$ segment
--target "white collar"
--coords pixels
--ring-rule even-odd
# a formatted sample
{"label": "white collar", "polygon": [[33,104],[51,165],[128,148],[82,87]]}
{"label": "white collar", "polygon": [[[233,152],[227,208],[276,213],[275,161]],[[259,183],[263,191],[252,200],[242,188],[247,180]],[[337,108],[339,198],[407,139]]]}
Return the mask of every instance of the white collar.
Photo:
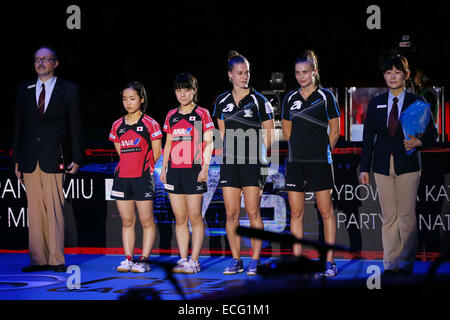
{"label": "white collar", "polygon": [[55,83],[57,78],[56,76],[52,76],[51,78],[44,82],[42,81],[38,78],[37,83],[36,81],[36,86],[37,88],[41,88],[42,84],[44,83],[46,87],[47,88]]}

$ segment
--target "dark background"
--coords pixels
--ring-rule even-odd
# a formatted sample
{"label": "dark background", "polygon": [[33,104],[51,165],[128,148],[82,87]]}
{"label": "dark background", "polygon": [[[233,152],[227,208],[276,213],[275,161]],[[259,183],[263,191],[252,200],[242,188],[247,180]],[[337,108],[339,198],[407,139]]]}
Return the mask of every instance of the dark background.
{"label": "dark background", "polygon": [[[128,80],[139,80],[146,86],[150,101],[148,114],[162,124],[169,109],[177,106],[171,85],[173,78],[178,72],[190,72],[199,79],[199,104],[212,112],[215,97],[229,88],[226,72],[227,50],[234,49],[247,57],[251,65],[251,85],[259,91],[269,90],[271,72],[284,72],[287,90],[297,87],[293,72],[293,61],[306,49],[312,49],[318,54],[320,74],[323,86],[343,88],[347,86],[385,86],[379,67],[381,57],[397,48],[403,34],[410,34],[414,48],[401,51],[409,60],[412,71],[419,65],[437,86],[449,85],[450,29],[449,25],[450,5],[446,2],[422,2],[398,1],[387,3],[364,2],[272,1],[252,2],[171,2],[92,2],[24,3],[17,1],[2,10],[2,68],[4,79],[2,106],[2,122],[0,148],[6,151],[10,149],[16,86],[21,82],[36,77],[32,60],[35,49],[44,44],[56,47],[60,57],[60,65],[57,70],[58,76],[78,83],[82,87],[83,101],[82,109],[87,147],[112,147],[107,139],[111,123],[123,114],[119,92]],[[365,24],[370,15],[365,12],[371,3],[381,7],[381,30],[369,30]],[[81,30],[69,30],[65,24],[70,15],[65,11],[72,3],[81,7]]]}
{"label": "dark background", "polygon": [[[0,147],[1,171],[7,178],[3,179],[2,190],[9,198],[4,198],[2,214],[6,217],[7,208],[12,207],[17,217],[22,207],[5,184],[7,179],[16,185],[9,154],[11,146],[16,86],[23,81],[36,78],[33,63],[34,52],[40,45],[51,45],[57,49],[61,60],[56,75],[78,83],[82,89],[82,110],[87,148],[113,148],[108,136],[111,125],[123,113],[120,92],[125,83],[133,79],[145,83],[150,99],[149,114],[162,124],[168,111],[176,106],[172,85],[173,77],[180,72],[191,72],[199,79],[199,104],[212,112],[215,97],[229,88],[226,71],[227,51],[233,48],[247,57],[251,64],[251,85],[260,91],[269,90],[271,72],[285,72],[286,90],[297,87],[293,72],[294,60],[306,49],[312,49],[318,54],[321,80],[324,87],[385,87],[379,65],[382,57],[397,48],[403,34],[410,34],[414,48],[401,51],[409,60],[413,71],[419,65],[436,85],[448,88],[450,67],[450,4],[443,2],[425,2],[395,1],[388,3],[359,2],[275,1],[269,2],[188,2],[182,3],[167,1],[163,3],[130,1],[126,2],[90,2],[26,3],[17,1],[1,8],[1,27],[2,117]],[[78,228],[76,246],[88,246],[97,241],[96,246],[105,246],[107,212],[103,195],[104,187],[100,182],[95,193],[101,199],[97,202],[72,200],[76,215],[67,221]],[[448,186],[448,152],[424,154],[424,185]],[[356,155],[336,155],[335,170],[336,178],[340,184],[357,185],[357,167],[360,161]],[[0,243],[26,247],[23,228],[10,228],[3,222]],[[441,232],[424,230],[421,234],[420,251],[431,252],[439,248]],[[419,202],[417,210],[435,216],[448,213],[448,203],[441,197],[438,202]],[[70,30],[66,27],[67,7],[75,3],[81,7],[81,30]],[[370,4],[378,4],[381,9],[381,30],[368,30],[365,24],[369,16],[366,11]],[[352,247],[364,243],[372,245],[372,241],[362,241],[366,233],[353,229],[341,230]],[[361,202],[344,200],[336,202],[337,210],[348,215],[361,212]],[[22,242],[11,241],[11,232],[18,234]],[[223,222],[224,213],[214,208],[214,213],[222,215],[216,221]],[[173,224],[160,224],[159,228],[172,228]],[[92,211],[92,207],[97,214],[93,220]],[[159,234],[171,235],[160,230]],[[211,243],[212,248],[221,244]]]}

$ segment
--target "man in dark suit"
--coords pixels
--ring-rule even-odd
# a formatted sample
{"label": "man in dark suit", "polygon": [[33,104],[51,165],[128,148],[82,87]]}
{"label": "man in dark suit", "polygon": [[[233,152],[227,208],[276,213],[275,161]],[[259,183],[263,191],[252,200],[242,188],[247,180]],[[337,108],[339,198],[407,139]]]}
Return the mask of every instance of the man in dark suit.
{"label": "man in dark suit", "polygon": [[[382,234],[384,275],[393,275],[398,273],[411,274],[416,253],[418,236],[415,210],[417,192],[420,180],[421,164],[420,153],[417,148],[431,144],[436,141],[437,133],[432,116],[424,133],[419,137],[409,136],[410,140],[406,140],[399,120],[401,113],[405,110],[415,101],[419,99],[424,101],[424,98],[406,91],[405,82],[410,76],[409,66],[406,58],[399,56],[389,58],[385,61],[383,73],[389,91],[373,98],[369,103],[363,133],[363,147],[360,168],[360,183],[369,184],[369,172],[372,166],[378,191],[382,213]],[[415,148],[417,149],[409,155],[405,152]]]}
{"label": "man in dark suit", "polygon": [[63,185],[65,173],[74,174],[78,172],[82,155],[81,140],[81,123],[79,89],[76,84],[56,77],[54,73],[59,64],[58,58],[55,50],[50,47],[41,47],[35,52],[34,61],[35,70],[38,76],[37,80],[29,81],[20,85],[18,89],[15,116],[13,151],[13,159],[17,178],[25,185],[28,205],[29,237],[29,245],[30,265],[22,269],[25,273],[51,269],[58,272],[66,272],[64,253],[64,225],[63,210],[64,200]]}

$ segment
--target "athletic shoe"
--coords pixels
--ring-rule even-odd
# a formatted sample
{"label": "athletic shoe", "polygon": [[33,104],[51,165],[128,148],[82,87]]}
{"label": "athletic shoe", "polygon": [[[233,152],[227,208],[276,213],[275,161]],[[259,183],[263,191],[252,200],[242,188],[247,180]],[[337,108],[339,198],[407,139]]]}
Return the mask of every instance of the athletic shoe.
{"label": "athletic shoe", "polygon": [[200,266],[199,262],[191,259],[187,260],[188,259],[180,259],[177,266],[173,269],[174,274],[175,273],[179,273],[190,274],[196,273],[200,271]]}
{"label": "athletic shoe", "polygon": [[333,262],[327,262],[326,264],[326,268],[324,274],[323,272],[323,276],[328,277],[332,277],[336,276],[338,272],[336,264]]}
{"label": "athletic shoe", "polygon": [[126,259],[121,262],[120,266],[117,267],[117,271],[120,272],[127,272],[131,271],[132,266],[133,268],[134,263],[130,256],[126,258]]}
{"label": "athletic shoe", "polygon": [[198,260],[189,259],[189,262],[194,270],[195,270],[195,273],[197,273],[201,271],[201,269],[200,264]]}
{"label": "athletic shoe", "polygon": [[226,275],[231,275],[239,273],[241,273],[244,271],[242,259],[232,259],[230,266],[224,269],[223,274]]}
{"label": "athletic shoe", "polygon": [[247,270],[247,275],[257,275],[257,269],[260,264],[260,263],[259,259],[252,259],[250,262],[250,263]]}
{"label": "athletic shoe", "polygon": [[143,273],[151,270],[150,264],[145,257],[140,257],[138,261],[132,266],[131,271],[135,273]]}
{"label": "athletic shoe", "polygon": [[194,273],[192,269],[192,267],[188,259],[179,259],[177,262],[177,264],[172,270],[173,273]]}

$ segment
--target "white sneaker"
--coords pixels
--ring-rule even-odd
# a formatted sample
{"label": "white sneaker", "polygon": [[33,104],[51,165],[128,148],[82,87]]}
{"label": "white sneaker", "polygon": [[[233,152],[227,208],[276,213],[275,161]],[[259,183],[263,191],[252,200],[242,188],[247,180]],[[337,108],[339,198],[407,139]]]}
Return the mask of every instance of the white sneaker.
{"label": "white sneaker", "polygon": [[179,259],[177,262],[177,264],[172,270],[173,273],[183,273],[185,272],[182,272],[183,268],[182,265],[183,267],[183,265],[188,263],[188,259]]}
{"label": "white sneaker", "polygon": [[147,272],[151,270],[150,263],[146,260],[139,260],[132,266],[131,271],[135,273],[142,273]]}
{"label": "white sneaker", "polygon": [[181,259],[177,262],[177,266],[174,267],[173,270],[174,273],[180,273],[191,274],[196,273],[200,271],[200,266],[198,261],[194,262],[191,258],[190,260],[186,259]]}
{"label": "white sneaker", "polygon": [[132,267],[133,267],[134,263],[132,260],[128,260],[126,257],[126,259],[122,261],[120,265],[117,267],[117,271],[120,272],[127,272],[131,271]]}
{"label": "white sneaker", "polygon": [[197,260],[190,259],[189,261],[191,264],[192,268],[196,270],[195,273],[197,273],[201,271],[201,267],[199,261]]}

